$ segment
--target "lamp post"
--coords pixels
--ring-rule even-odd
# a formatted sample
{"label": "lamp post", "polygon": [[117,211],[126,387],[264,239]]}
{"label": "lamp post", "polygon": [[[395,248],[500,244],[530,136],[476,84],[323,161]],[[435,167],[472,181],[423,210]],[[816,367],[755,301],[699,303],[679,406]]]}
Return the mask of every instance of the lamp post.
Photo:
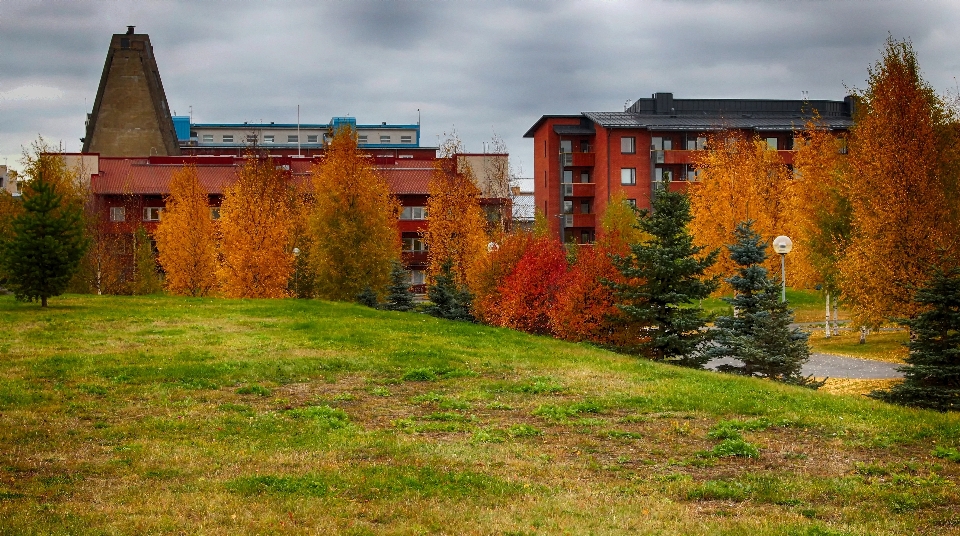
{"label": "lamp post", "polygon": [[773,242],[773,246],[775,251],[781,255],[781,268],[782,292],[781,301],[785,303],[785,257],[787,253],[791,252],[792,248],[792,240],[786,236],[782,235],[775,238]]}
{"label": "lamp post", "polygon": [[298,257],[300,253],[300,249],[295,247],[292,251],[295,258],[295,286],[294,284],[295,290],[295,297],[299,298],[299,291],[298,278],[299,266]]}

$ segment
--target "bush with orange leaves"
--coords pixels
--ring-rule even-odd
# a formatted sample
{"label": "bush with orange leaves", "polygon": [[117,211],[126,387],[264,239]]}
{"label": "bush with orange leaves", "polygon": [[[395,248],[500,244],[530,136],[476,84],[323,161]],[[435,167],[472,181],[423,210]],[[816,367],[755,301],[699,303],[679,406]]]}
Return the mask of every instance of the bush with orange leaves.
{"label": "bush with orange leaves", "polygon": [[502,296],[500,288],[505,279],[510,275],[533,241],[533,235],[525,230],[506,233],[502,233],[494,239],[495,246],[485,255],[480,256],[471,266],[468,276],[468,287],[473,295],[472,312],[477,321],[498,326],[501,313]]}
{"label": "bush with orange leaves", "polygon": [[548,312],[555,304],[560,287],[568,268],[565,247],[554,238],[543,236],[533,239],[511,273],[507,275],[498,289],[501,299],[498,325],[536,334],[552,334]]}

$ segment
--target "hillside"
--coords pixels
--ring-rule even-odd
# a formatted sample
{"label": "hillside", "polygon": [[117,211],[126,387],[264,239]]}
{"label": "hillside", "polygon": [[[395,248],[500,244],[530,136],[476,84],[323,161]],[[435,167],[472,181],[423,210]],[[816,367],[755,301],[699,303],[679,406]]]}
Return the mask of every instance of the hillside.
{"label": "hillside", "polygon": [[0,295],[0,506],[0,533],[116,533],[567,534],[850,534],[959,533],[960,417],[894,407],[859,397],[831,395],[762,381],[664,366],[593,348],[482,326],[441,321],[420,314],[379,312],[357,306],[314,301],[72,296],[53,300],[47,310]]}

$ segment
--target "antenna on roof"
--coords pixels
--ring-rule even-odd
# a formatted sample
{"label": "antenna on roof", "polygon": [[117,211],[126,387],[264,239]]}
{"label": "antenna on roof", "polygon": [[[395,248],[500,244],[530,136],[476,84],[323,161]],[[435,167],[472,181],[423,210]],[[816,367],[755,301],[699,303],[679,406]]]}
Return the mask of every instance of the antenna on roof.
{"label": "antenna on roof", "polygon": [[809,91],[805,90],[802,90],[801,93],[801,100],[806,101],[808,100],[809,96]]}

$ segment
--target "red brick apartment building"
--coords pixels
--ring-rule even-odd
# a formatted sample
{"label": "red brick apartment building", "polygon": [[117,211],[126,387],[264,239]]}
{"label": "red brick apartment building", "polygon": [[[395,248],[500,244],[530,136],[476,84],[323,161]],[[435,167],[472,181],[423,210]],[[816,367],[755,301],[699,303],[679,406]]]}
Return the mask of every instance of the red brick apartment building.
{"label": "red brick apartment building", "polygon": [[574,115],[543,115],[523,136],[534,141],[534,196],[536,209],[546,215],[552,231],[561,241],[587,243],[595,240],[600,218],[614,192],[621,191],[640,208],[649,208],[658,189],[682,190],[696,180],[695,152],[704,149],[708,134],[730,130],[765,139],[772,150],[778,150],[786,163],[792,164],[794,135],[816,111],[825,125],[832,130],[845,131],[852,125],[854,102],[851,96],[841,101],[717,99],[674,99],[673,93],[656,93],[650,98],[639,99],[623,112],[585,112]]}

